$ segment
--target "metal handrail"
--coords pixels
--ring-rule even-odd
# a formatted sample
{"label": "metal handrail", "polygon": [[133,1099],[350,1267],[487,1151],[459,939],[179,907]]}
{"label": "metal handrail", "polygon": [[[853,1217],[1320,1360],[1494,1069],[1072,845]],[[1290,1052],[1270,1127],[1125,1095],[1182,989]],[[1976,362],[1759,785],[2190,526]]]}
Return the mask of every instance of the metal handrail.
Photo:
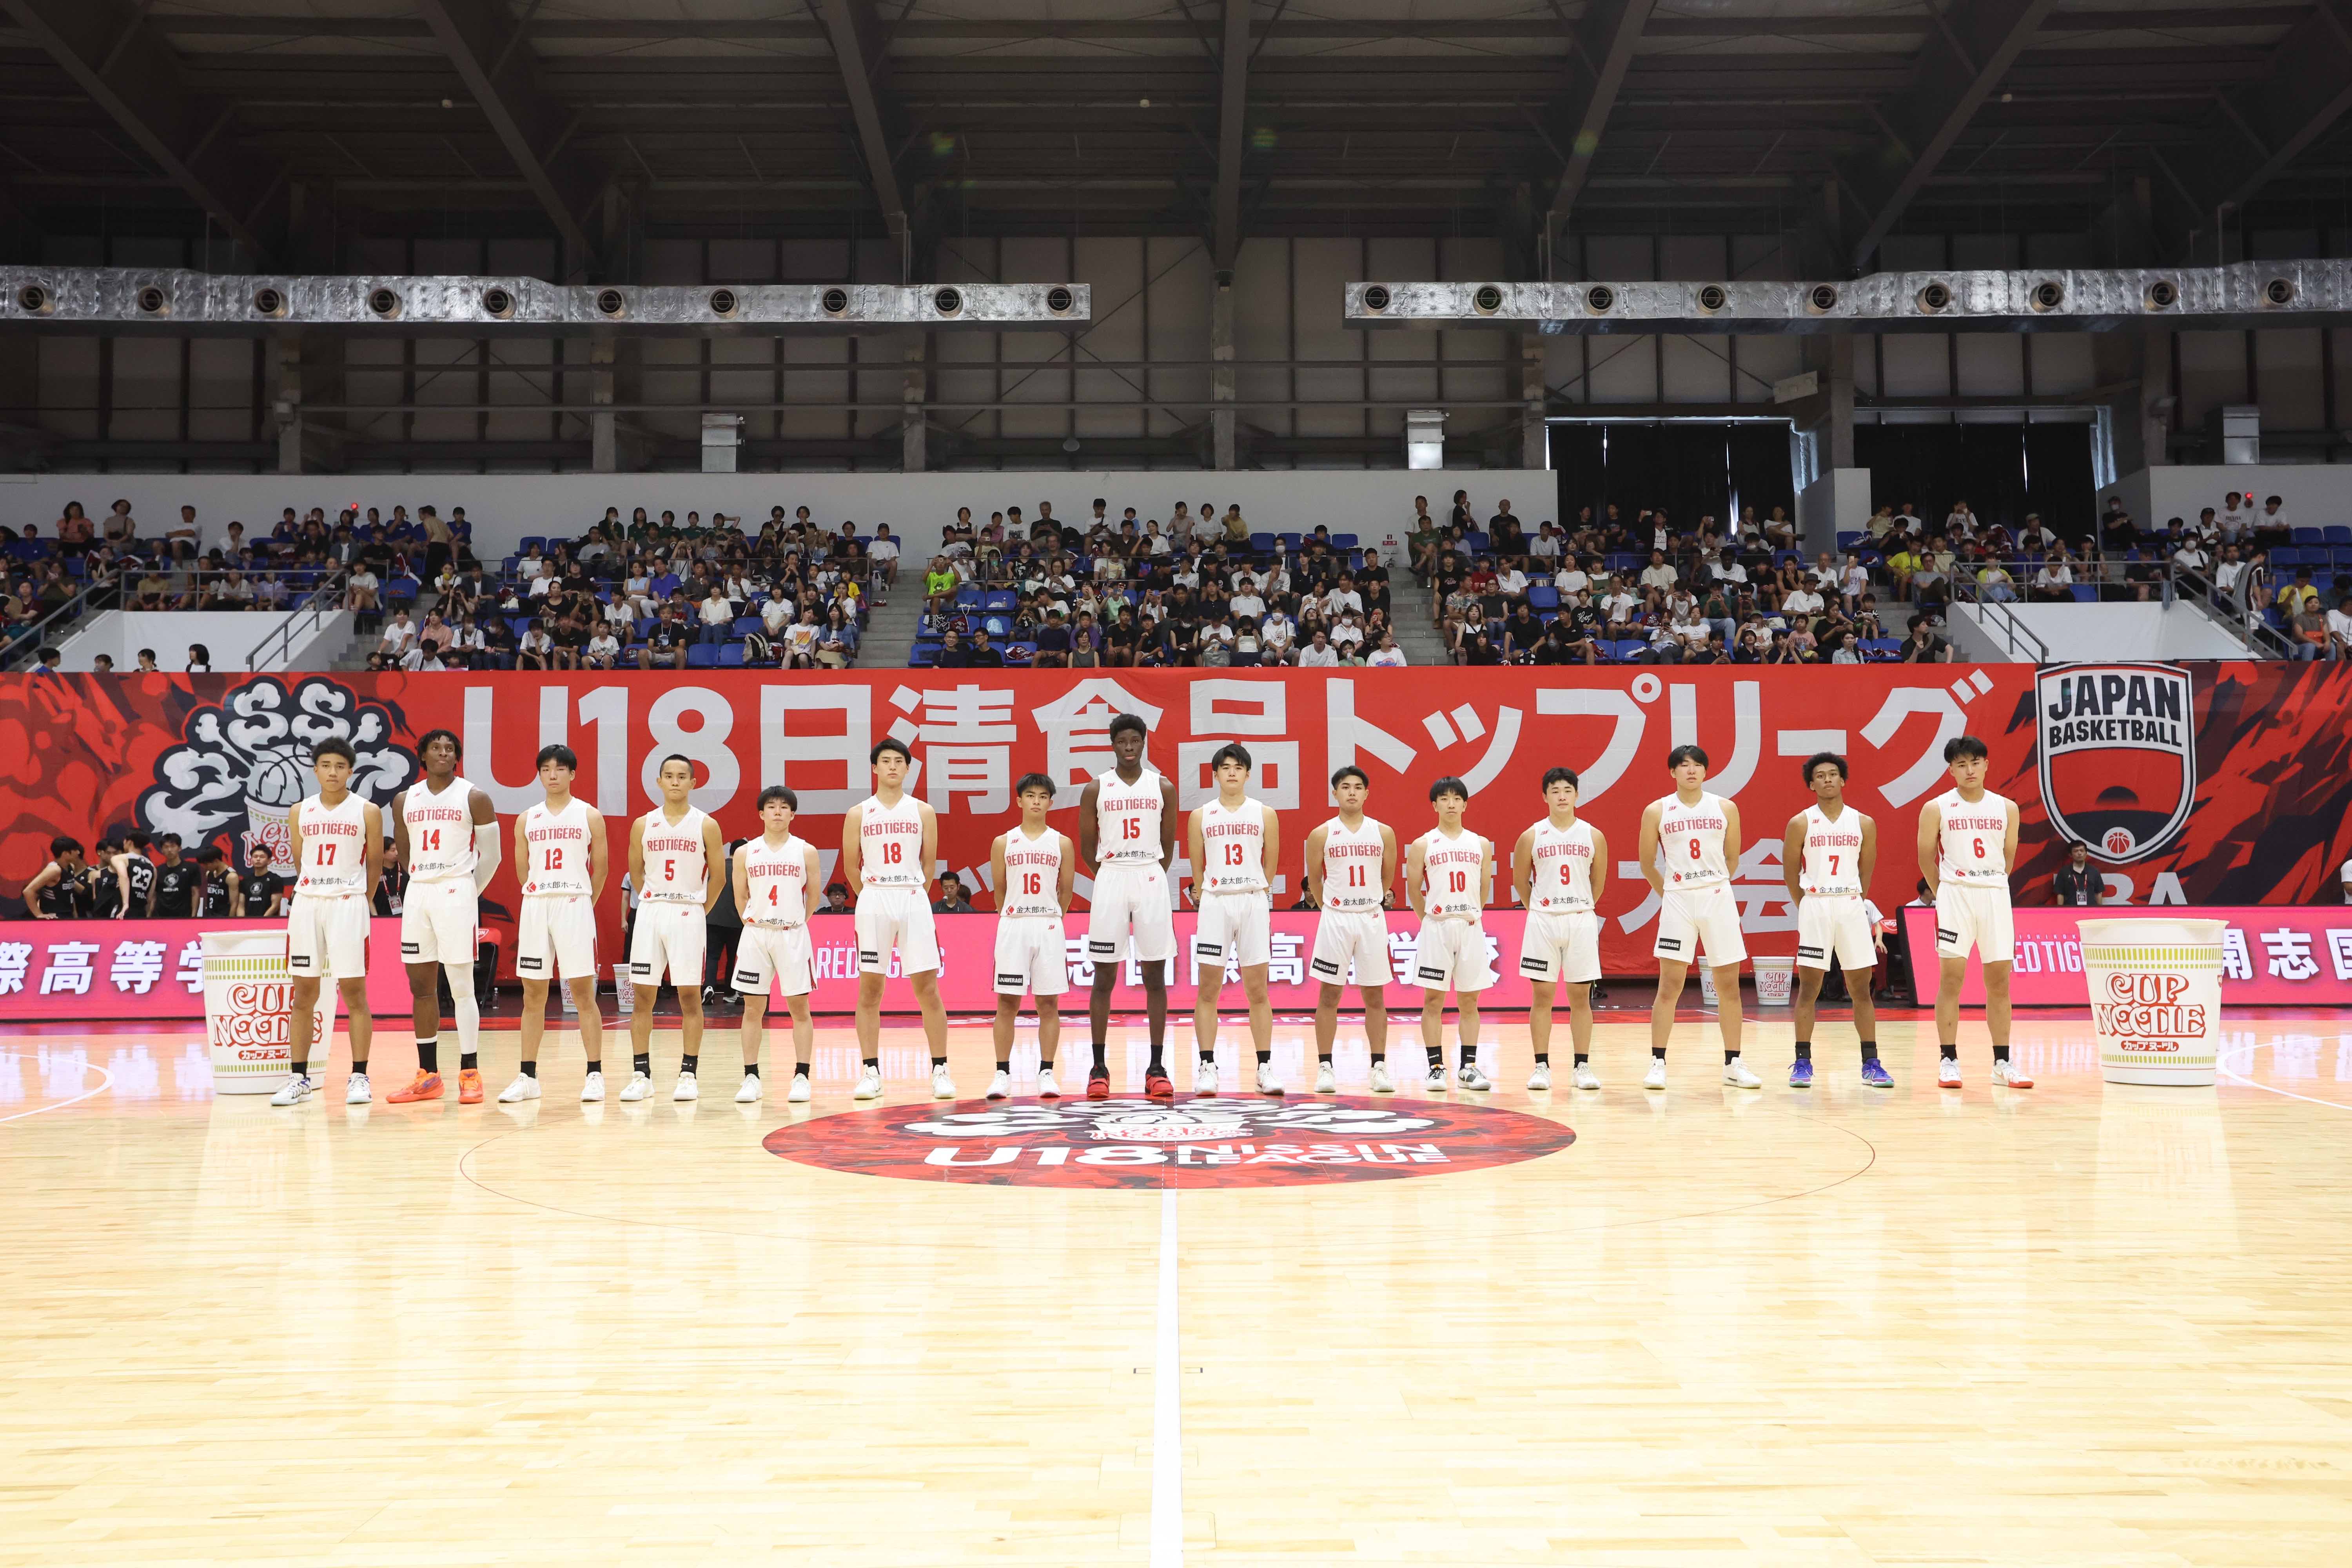
{"label": "metal handrail", "polygon": [[2021,647],[2028,661],[2038,664],[2049,662],[2049,647],[2011,608],[2008,602],[1980,598],[1975,579],[1959,576],[1956,571],[1953,597],[1978,605],[1980,624],[2000,636],[2004,651],[2013,658],[2020,657]]}
{"label": "metal handrail", "polygon": [[20,653],[37,656],[39,648],[50,645],[50,635],[56,628],[75,623],[90,607],[95,587],[85,586],[71,598],[45,615],[0,649],[0,668],[13,666]]}
{"label": "metal handrail", "polygon": [[[2286,649],[2283,639],[2257,616],[2249,613],[2247,587],[2254,574],[2242,573],[2239,582],[2227,591],[2197,571],[2174,565],[2166,582],[2166,603],[2184,602],[2243,646],[2253,658],[2283,658]],[[2216,607],[2227,604],[2228,610]]]}
{"label": "metal handrail", "polygon": [[315,633],[326,615],[340,606],[339,602],[342,591],[340,584],[321,584],[303,603],[288,611],[280,626],[254,648],[247,659],[247,671],[260,670],[265,654],[289,655],[298,619],[306,614],[310,616],[309,630]]}

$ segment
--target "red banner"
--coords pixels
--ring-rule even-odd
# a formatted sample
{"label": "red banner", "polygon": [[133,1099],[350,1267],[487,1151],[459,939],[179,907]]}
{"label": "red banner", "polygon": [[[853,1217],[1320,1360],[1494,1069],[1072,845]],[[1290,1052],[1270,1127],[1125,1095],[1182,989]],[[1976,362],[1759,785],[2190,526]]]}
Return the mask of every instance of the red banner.
{"label": "red banner", "polygon": [[[100,1019],[201,1019],[205,1015],[201,935],[205,931],[286,929],[283,920],[207,919],[202,920],[34,921],[15,923],[0,931],[0,1021],[42,1021],[68,1016]],[[377,918],[371,926],[368,989],[370,1009],[381,1017],[407,1016],[412,1000],[399,955],[398,921]]]}
{"label": "red banner", "polygon": [[[697,800],[731,837],[755,833],[758,789],[782,781],[803,800],[796,831],[818,847],[831,878],[843,812],[869,791],[868,748],[885,733],[908,740],[917,762],[912,788],[940,812],[941,871],[961,874],[984,910],[990,839],[1014,821],[1011,784],[1033,769],[1056,780],[1067,832],[1085,778],[1110,765],[1107,722],[1123,710],[1147,719],[1152,764],[1175,778],[1184,807],[1209,797],[1208,757],[1237,740],[1257,758],[1254,792],[1281,812],[1286,856],[1276,907],[1296,901],[1304,839],[1328,814],[1328,774],[1352,761],[1371,776],[1370,811],[1408,839],[1432,826],[1429,781],[1453,773],[1473,789],[1469,821],[1504,857],[1541,811],[1540,774],[1559,763],[1583,775],[1583,812],[1610,839],[1603,961],[1611,973],[1649,973],[1655,903],[1633,866],[1641,810],[1667,791],[1666,752],[1685,740],[1708,748],[1716,789],[1740,805],[1746,846],[1735,878],[1752,952],[1790,954],[1795,931],[1780,866],[1782,828],[1811,799],[1799,768],[1818,749],[1849,756],[1852,803],[1879,819],[1881,853],[1871,893],[1889,911],[1913,897],[1917,810],[1947,785],[1942,744],[1969,731],[1992,745],[1991,787],[2021,803],[2021,901],[2036,899],[2066,856],[2056,819],[2096,839],[2111,892],[2140,901],[2238,904],[2311,900],[2352,854],[2352,668],[2249,662],[2190,666],[1986,666],[1311,671],[889,671],[783,676],[762,672],[9,678],[0,681],[0,896],[14,895],[47,859],[48,837],[142,826],[232,848],[282,834],[285,810],[310,788],[308,747],[332,734],[351,740],[362,758],[356,785],[382,804],[416,775],[415,738],[440,726],[464,737],[466,773],[508,816],[539,796],[531,760],[541,744],[563,741],[582,756],[576,790],[613,817],[617,857],[625,818],[650,809],[658,759],[680,752],[697,763]],[[618,952],[618,864],[604,896],[607,951]],[[514,899],[509,868],[486,898],[494,906]]]}
{"label": "red banner", "polygon": [[[2225,1005],[2352,1009],[2352,907],[2299,909],[2288,907],[2149,908],[2042,906],[2014,909],[2015,944],[2011,998],[2017,1005],[2069,1006],[2087,1014],[2090,1007],[2077,921],[2111,919],[2206,919],[2225,921],[2222,995]],[[1939,982],[1932,909],[1916,905],[1902,910],[1916,996],[1932,1002]],[[1964,1007],[1983,1004],[1981,964],[1970,955],[1960,997]]]}

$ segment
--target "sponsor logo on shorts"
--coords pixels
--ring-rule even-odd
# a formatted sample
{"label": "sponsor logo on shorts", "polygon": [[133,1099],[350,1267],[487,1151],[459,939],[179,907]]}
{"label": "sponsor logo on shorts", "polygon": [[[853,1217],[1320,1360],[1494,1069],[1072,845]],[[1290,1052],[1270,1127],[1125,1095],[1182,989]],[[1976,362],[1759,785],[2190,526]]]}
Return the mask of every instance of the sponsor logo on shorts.
{"label": "sponsor logo on shorts", "polygon": [[648,961],[633,961],[630,966],[633,980],[649,980],[655,972],[652,963]]}
{"label": "sponsor logo on shorts", "polygon": [[1824,949],[1817,945],[1801,945],[1797,951],[1799,958],[1812,958],[1817,959],[1824,956]]}
{"label": "sponsor logo on shorts", "polygon": [[518,956],[517,963],[518,972],[540,973],[544,967],[544,960],[540,956]]}
{"label": "sponsor logo on shorts", "polygon": [[922,1104],[821,1116],[770,1133],[763,1146],[783,1159],[843,1172],[929,1181],[1064,1188],[1262,1187],[1410,1178],[1514,1163],[1549,1155],[1572,1145],[1576,1134],[1562,1122],[1516,1111],[1355,1098],[1320,1099],[1310,1104],[1211,1097],[1171,1105],[1144,1100],[964,1101],[947,1106]]}
{"label": "sponsor logo on shorts", "polygon": [[1116,956],[1117,944],[1114,941],[1088,939],[1087,947],[1090,956],[1097,958],[1111,958]]}
{"label": "sponsor logo on shorts", "polygon": [[1020,987],[1026,984],[1027,975],[1018,973],[999,973],[996,977],[996,984],[1001,988],[1007,986]]}
{"label": "sponsor logo on shorts", "polygon": [[421,954],[421,942],[404,941],[401,945],[404,955],[413,957]]}
{"label": "sponsor logo on shorts", "polygon": [[1957,943],[1959,939],[1959,933],[1956,931],[1942,928],[1939,924],[1937,933],[1939,942],[1946,943]]}
{"label": "sponsor logo on shorts", "polygon": [[740,988],[746,987],[756,989],[760,985],[761,978],[757,973],[746,970],[738,970],[733,978],[734,984]]}
{"label": "sponsor logo on shorts", "polygon": [[1195,948],[1200,956],[1206,959],[1223,959],[1225,951],[1224,944],[1220,943],[1196,941]]}
{"label": "sponsor logo on shorts", "polygon": [[1342,971],[1340,965],[1335,962],[1325,958],[1316,958],[1310,961],[1310,970],[1317,974],[1326,976],[1336,982],[1340,977]]}
{"label": "sponsor logo on shorts", "polygon": [[1550,965],[1548,960],[1535,956],[1523,956],[1520,961],[1520,970],[1523,975],[1544,978],[1549,975]]}
{"label": "sponsor logo on shorts", "polygon": [[860,948],[859,952],[860,963],[868,964],[880,963],[881,956],[878,951]]}
{"label": "sponsor logo on shorts", "polygon": [[1682,939],[1671,937],[1661,936],[1656,939],[1655,945],[1658,949],[1667,952],[1680,952],[1684,945]]}
{"label": "sponsor logo on shorts", "polygon": [[1442,984],[1445,978],[1445,971],[1442,968],[1434,968],[1427,966],[1421,966],[1416,968],[1416,974],[1419,981],[1424,984]]}

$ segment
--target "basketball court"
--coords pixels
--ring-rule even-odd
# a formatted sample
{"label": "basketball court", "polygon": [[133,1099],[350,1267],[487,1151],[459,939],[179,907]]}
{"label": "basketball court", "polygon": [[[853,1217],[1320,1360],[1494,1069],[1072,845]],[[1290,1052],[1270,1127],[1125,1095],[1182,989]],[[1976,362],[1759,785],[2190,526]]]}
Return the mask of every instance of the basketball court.
{"label": "basketball court", "polygon": [[[1024,1030],[1012,1102],[979,1101],[992,1065],[984,1022],[958,1018],[950,1050],[963,1101],[935,1104],[919,1031],[886,1031],[882,1106],[850,1101],[857,1052],[845,1022],[820,1028],[814,1104],[738,1106],[732,1029],[706,1039],[700,1101],[580,1104],[577,1034],[551,1038],[541,1102],[342,1107],[344,1050],[311,1104],[212,1096],[200,1027],[44,1026],[0,1040],[0,1177],[17,1202],[0,1325],[19,1352],[6,1402],[4,1562],[31,1563],[908,1563],[2340,1564],[2352,1527],[2351,1262],[2352,1027],[2337,1017],[2233,1016],[2216,1090],[2105,1086],[2086,1021],[2021,1015],[2016,1053],[2039,1087],[1992,1091],[1980,1023],[1964,1030],[1965,1090],[1937,1089],[1931,1019],[1893,1011],[1879,1033],[1895,1089],[1866,1090],[1845,1026],[1818,1030],[1819,1086],[1789,1090],[1786,1018],[1749,1024],[1759,1092],[1723,1087],[1712,1020],[1685,1012],[1665,1094],[1643,1092],[1646,1016],[1613,1012],[1595,1037],[1602,1092],[1530,1094],[1524,1018],[1489,1025],[1496,1093],[1370,1097],[1361,1028],[1342,1026],[1337,1101],[1297,1093],[1314,1072],[1308,1020],[1277,1024],[1281,1109],[1243,1089],[1248,1058],[1227,1040],[1221,1096],[1146,1106],[1140,1020],[1114,1027],[1112,1102],[1034,1101],[1034,1039]],[[395,1024],[372,1064],[379,1085],[404,1080],[410,1047]],[[493,1087],[512,1069],[513,1036],[493,1031],[483,1054]],[[654,1045],[665,1098],[679,1044],[666,1029]]]}

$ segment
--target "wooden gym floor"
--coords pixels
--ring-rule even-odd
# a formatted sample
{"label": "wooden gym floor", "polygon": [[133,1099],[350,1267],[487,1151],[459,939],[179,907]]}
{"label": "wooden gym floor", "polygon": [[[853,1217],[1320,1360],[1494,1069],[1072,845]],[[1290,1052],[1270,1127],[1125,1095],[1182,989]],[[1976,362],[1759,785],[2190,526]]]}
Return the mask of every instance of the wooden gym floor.
{"label": "wooden gym floor", "polygon": [[[1966,1027],[1964,1091],[1936,1089],[1931,1023],[1899,1014],[1880,1030],[1895,1089],[1865,1090],[1843,1018],[1820,1029],[1821,1086],[1787,1089],[1788,1024],[1750,1025],[1760,1092],[1723,1088],[1711,1021],[1680,1026],[1669,1092],[1645,1095],[1643,1016],[1612,1014],[1596,1042],[1602,1092],[1528,1094],[1525,1022],[1489,1022],[1496,1106],[1570,1122],[1574,1145],[1537,1161],[1423,1178],[1264,1190],[1084,1190],[940,1184],[840,1173],[776,1158],[761,1136],[803,1116],[847,1114],[856,1053],[845,1026],[821,1032],[815,1105],[735,1107],[735,1037],[713,1029],[698,1104],[668,1100],[677,1036],[656,1037],[658,1100],[582,1107],[577,1036],[553,1040],[537,1107],[386,1106],[414,1060],[402,1028],[377,1051],[374,1106],[346,1110],[340,1066],[307,1107],[207,1096],[196,1036],[50,1027],[0,1039],[0,1186],[10,1195],[0,1333],[15,1349],[0,1406],[0,1564],[1338,1563],[2294,1565],[2352,1558],[2352,1019],[2233,1019],[2228,1079],[2217,1091],[2105,1089],[2083,1023],[2021,1018],[2018,1051],[2040,1087],[1993,1093],[1981,1025]],[[928,1099],[919,1034],[886,1035],[889,1105]],[[986,1085],[988,1033],[958,1025],[951,1062],[967,1100]],[[1311,1033],[1283,1022],[1276,1058],[1295,1093],[1311,1073]],[[1363,1094],[1368,1061],[1353,1020],[1341,1032],[1342,1093]],[[1142,1033],[1114,1029],[1118,1089],[1139,1089]],[[514,1037],[487,1037],[490,1093],[512,1073]],[[1226,1093],[1248,1058],[1227,1031]]]}

